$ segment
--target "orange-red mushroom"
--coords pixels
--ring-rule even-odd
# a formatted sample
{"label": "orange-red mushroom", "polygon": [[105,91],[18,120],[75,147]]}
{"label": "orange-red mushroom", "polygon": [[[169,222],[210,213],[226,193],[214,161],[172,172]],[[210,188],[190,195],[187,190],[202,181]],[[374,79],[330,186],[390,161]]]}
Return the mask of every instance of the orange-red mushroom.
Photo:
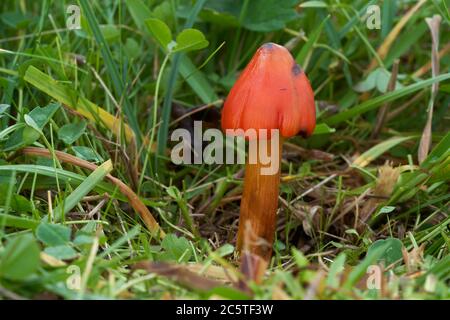
{"label": "orange-red mushroom", "polygon": [[[285,47],[272,43],[267,43],[259,48],[234,85],[226,99],[222,113],[222,128],[226,131],[231,129],[256,130],[257,148],[250,148],[245,170],[244,189],[241,202],[237,247],[239,251],[245,249],[267,260],[271,258],[272,248],[276,225],[276,213],[278,205],[278,191],[280,179],[280,168],[282,144],[284,139],[300,133],[304,137],[311,135],[315,127],[315,111],[314,94],[307,77],[304,72]],[[275,163],[277,170],[272,174],[262,174],[262,169],[270,166],[265,162],[261,161],[261,148]],[[274,134],[273,128],[277,130],[279,134]],[[252,157],[257,162],[251,163]],[[265,128],[268,134],[263,134]]]}

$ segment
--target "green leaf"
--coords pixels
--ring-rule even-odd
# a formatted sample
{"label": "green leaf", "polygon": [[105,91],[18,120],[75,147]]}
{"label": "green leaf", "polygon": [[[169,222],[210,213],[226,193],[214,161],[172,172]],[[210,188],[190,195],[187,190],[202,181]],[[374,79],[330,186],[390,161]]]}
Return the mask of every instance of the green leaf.
{"label": "green leaf", "polygon": [[45,107],[37,107],[27,114],[24,115],[25,122],[28,126],[24,127],[20,127],[12,133],[5,144],[3,151],[10,151],[27,146],[32,144],[40,137],[40,133],[44,127],[53,116],[60,106],[60,103],[51,103]]}
{"label": "green leaf", "polygon": [[25,279],[37,271],[40,263],[40,250],[34,238],[31,234],[28,234],[19,236],[8,242],[2,255],[0,261],[0,276],[6,278],[13,280],[23,280]]}
{"label": "green leaf", "polygon": [[377,68],[370,73],[365,80],[359,82],[355,85],[353,89],[358,92],[366,92],[371,90],[375,88],[377,80],[378,75],[380,68]]}
{"label": "green leaf", "polygon": [[169,43],[173,40],[172,38],[172,34],[170,28],[164,22],[160,20],[155,18],[153,18],[145,20],[146,25],[149,31],[155,40],[167,51]]}
{"label": "green leaf", "polygon": [[36,237],[42,242],[48,246],[52,246],[65,245],[70,241],[71,230],[69,227],[58,224],[51,224],[46,222],[42,222],[36,230]]}
{"label": "green leaf", "polygon": [[389,213],[394,211],[395,210],[395,206],[383,206],[379,211],[380,214]]}
{"label": "green leaf", "polygon": [[161,245],[164,251],[160,256],[162,260],[166,260],[180,262],[187,262],[190,260],[192,253],[192,249],[189,242],[186,238],[182,237],[178,237],[173,234],[168,234],[162,241]]}
{"label": "green leaf", "polygon": [[399,239],[395,238],[388,238],[384,240],[383,239],[375,241],[368,249],[367,255],[371,255],[376,250],[379,248],[384,248],[381,254],[378,258],[377,262],[384,262],[386,267],[402,258],[402,252],[403,244]]}
{"label": "green leaf", "polygon": [[58,131],[58,138],[67,144],[71,144],[75,142],[78,138],[82,136],[85,130],[86,126],[86,122],[84,121],[79,121],[81,122],[67,124],[61,127]]}
{"label": "green leaf", "polygon": [[67,260],[76,258],[78,255],[76,251],[71,247],[68,245],[61,245],[57,246],[54,246],[45,248],[44,252],[58,259],[63,260]]}
{"label": "green leaf", "polygon": [[27,125],[35,130],[40,133],[42,133],[41,129],[39,127],[32,117],[27,114],[24,115],[24,120]]}
{"label": "green leaf", "polygon": [[93,242],[94,238],[94,237],[91,236],[86,234],[80,234],[76,236],[73,242],[76,245],[81,245],[90,244]]}
{"label": "green leaf", "polygon": [[113,25],[100,25],[100,29],[102,33],[102,34],[106,41],[111,42],[115,41],[120,39],[120,31],[117,26]]}
{"label": "green leaf", "polygon": [[181,51],[185,52],[202,49],[208,46],[209,42],[205,38],[204,34],[200,31],[196,29],[189,28],[183,30],[176,38],[177,45],[173,49],[174,52],[181,52]]}
{"label": "green leaf", "polygon": [[23,130],[20,130],[21,135],[19,134],[18,133],[19,138],[21,136],[22,139],[19,144],[21,148],[22,147],[33,144],[40,136],[41,132],[35,129],[30,126],[23,128]]}
{"label": "green leaf", "polygon": [[44,127],[53,116],[55,113],[60,107],[60,103],[50,103],[50,104],[43,108],[39,107],[34,108],[28,115],[33,119],[36,124],[38,128],[42,130]]}
{"label": "green leaf", "polygon": [[[387,90],[388,84],[390,80],[391,74],[390,72],[383,68],[377,68],[371,72],[366,79],[358,83],[354,86],[354,90],[358,92],[366,92],[371,90],[376,87],[380,93],[385,93]],[[397,81],[395,87],[397,89],[403,88],[403,85]]]}

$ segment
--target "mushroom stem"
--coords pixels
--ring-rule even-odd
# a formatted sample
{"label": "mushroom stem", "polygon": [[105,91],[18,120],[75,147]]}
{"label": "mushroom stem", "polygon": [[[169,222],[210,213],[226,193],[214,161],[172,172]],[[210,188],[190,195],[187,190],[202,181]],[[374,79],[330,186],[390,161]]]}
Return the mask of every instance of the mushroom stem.
{"label": "mushroom stem", "polygon": [[[276,213],[278,205],[278,200],[280,177],[281,153],[282,149],[283,137],[278,138],[278,152],[272,155],[271,144],[269,140],[267,144],[267,154],[272,160],[278,162],[277,169],[275,173],[271,175],[262,175],[261,169],[269,167],[271,164],[263,164],[260,160],[259,156],[255,154],[256,163],[252,164],[247,158],[245,169],[244,188],[241,201],[237,248],[239,252],[246,251],[257,255],[268,261],[270,260],[276,225]],[[259,152],[260,144],[258,140],[258,148],[254,149],[250,148],[249,152]],[[250,160],[252,155],[248,155]]]}

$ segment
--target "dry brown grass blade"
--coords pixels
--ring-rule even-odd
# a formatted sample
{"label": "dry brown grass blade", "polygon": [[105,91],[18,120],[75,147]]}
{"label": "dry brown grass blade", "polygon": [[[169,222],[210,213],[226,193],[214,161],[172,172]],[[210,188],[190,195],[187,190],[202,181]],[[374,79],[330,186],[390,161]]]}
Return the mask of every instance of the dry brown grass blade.
{"label": "dry brown grass blade", "polygon": [[[378,113],[377,116],[376,124],[371,134],[371,138],[373,139],[377,138],[381,130],[386,119],[387,113],[390,103],[387,102],[380,108]],[[395,89],[397,78],[398,72],[399,60],[396,60],[393,65],[391,76],[388,85],[387,92],[391,92]]]}
{"label": "dry brown grass blade", "polygon": [[[120,192],[127,197],[131,205],[138,213],[153,236],[161,238],[164,238],[165,234],[149,210],[132,189],[120,180],[110,174],[105,177],[119,188]],[[67,163],[87,169],[94,171],[98,166],[94,164],[61,151],[55,151],[55,155],[59,161]],[[26,147],[21,150],[21,153],[25,155],[39,156],[48,158],[52,158],[52,154],[48,149],[33,147]]]}
{"label": "dry brown grass blade", "polygon": [[188,288],[194,289],[196,290],[207,291],[212,289],[224,285],[220,282],[201,276],[196,273],[189,270],[183,265],[178,265],[169,263],[161,262],[139,262],[133,266],[133,269],[141,269],[158,275],[167,277],[180,284]]}
{"label": "dry brown grass blade", "polygon": [[[430,148],[431,143],[432,127],[432,120],[434,105],[434,100],[437,93],[439,84],[437,82],[432,85],[431,90],[431,95],[430,100],[428,106],[428,112],[427,121],[424,129],[422,135],[419,146],[418,157],[419,163],[423,162],[427,156]],[[439,59],[438,55],[439,39],[439,30],[441,19],[440,15],[435,15],[431,18],[425,18],[426,22],[430,30],[432,38],[432,54],[431,52],[432,60],[431,58],[432,66],[432,76],[436,78],[439,74]]]}
{"label": "dry brown grass blade", "polygon": [[[377,51],[378,56],[382,61],[386,57],[392,45],[398,38],[399,33],[400,33],[406,24],[409,20],[414,14],[427,0],[420,0],[417,4],[410,9],[399,21],[388,35],[380,46]],[[374,69],[377,65],[377,59],[373,58],[367,69],[365,73],[367,74]]]}
{"label": "dry brown grass blade", "polygon": [[208,278],[224,282],[233,282],[233,283],[238,281],[239,275],[237,270],[233,268],[233,269],[223,266],[211,265],[207,266],[197,263],[195,263],[186,265],[186,268],[191,271]]}

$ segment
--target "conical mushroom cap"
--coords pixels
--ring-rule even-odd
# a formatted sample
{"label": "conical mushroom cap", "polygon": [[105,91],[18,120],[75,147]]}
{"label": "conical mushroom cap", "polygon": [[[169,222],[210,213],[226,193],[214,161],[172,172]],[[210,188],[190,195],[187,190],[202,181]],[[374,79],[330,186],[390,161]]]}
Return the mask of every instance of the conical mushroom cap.
{"label": "conical mushroom cap", "polygon": [[290,137],[299,133],[305,136],[311,135],[315,127],[315,113],[314,94],[308,79],[303,71],[285,47],[272,43],[267,43],[259,48],[234,85],[226,99],[222,113],[222,129],[229,129],[268,129],[279,129],[282,137]]}

